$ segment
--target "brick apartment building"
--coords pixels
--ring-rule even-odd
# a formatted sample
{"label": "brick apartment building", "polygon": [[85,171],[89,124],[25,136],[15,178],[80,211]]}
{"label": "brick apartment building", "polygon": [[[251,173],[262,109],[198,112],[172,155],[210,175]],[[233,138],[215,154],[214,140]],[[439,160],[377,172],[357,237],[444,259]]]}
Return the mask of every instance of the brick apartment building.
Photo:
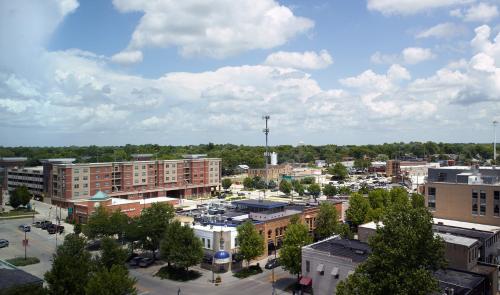
{"label": "brick apartment building", "polygon": [[184,159],[172,160],[156,160],[146,159],[145,155],[141,155],[141,160],[122,162],[90,163],[71,163],[73,159],[51,159],[44,161],[44,188],[47,196],[51,197],[52,203],[65,207],[72,201],[88,199],[100,191],[106,193],[109,197],[127,199],[141,199],[161,197],[176,197],[201,196],[213,194],[220,185],[221,159],[217,158],[205,158],[205,155],[185,155]]}
{"label": "brick apartment building", "polygon": [[500,169],[493,167],[481,167],[454,166],[450,167],[429,168],[427,181],[420,191],[425,195],[426,205],[431,211],[435,217],[489,225],[500,226]]}

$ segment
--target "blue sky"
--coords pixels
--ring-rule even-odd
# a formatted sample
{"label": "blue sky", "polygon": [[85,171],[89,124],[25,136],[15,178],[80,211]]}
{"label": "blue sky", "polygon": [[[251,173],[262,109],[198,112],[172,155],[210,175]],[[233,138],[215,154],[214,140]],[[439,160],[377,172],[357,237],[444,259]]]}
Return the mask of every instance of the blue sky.
{"label": "blue sky", "polygon": [[295,144],[300,141],[310,144],[358,144],[402,141],[492,142],[492,120],[500,118],[500,49],[498,1],[481,0],[407,0],[327,1],[222,0],[200,1],[94,0],[0,1],[0,134],[3,145],[119,145],[128,143],[191,144],[211,142],[259,145],[263,143],[261,115],[271,113],[271,144]]}

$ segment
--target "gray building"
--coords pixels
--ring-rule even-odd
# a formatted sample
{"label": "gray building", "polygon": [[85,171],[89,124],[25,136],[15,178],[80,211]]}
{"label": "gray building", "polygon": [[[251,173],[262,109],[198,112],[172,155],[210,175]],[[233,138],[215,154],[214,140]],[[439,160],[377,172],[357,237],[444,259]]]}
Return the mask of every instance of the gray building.
{"label": "gray building", "polygon": [[303,247],[302,250],[302,274],[301,285],[305,291],[309,291],[313,290],[315,294],[334,294],[338,283],[353,273],[358,264],[366,260],[371,251],[370,247],[365,243],[355,240],[343,239],[337,236]]}
{"label": "gray building", "polygon": [[8,174],[8,178],[7,182],[8,186],[8,191],[10,192],[21,186],[26,186],[34,198],[41,198],[43,195],[43,166],[38,166],[36,167],[23,167],[9,168],[7,174]]}

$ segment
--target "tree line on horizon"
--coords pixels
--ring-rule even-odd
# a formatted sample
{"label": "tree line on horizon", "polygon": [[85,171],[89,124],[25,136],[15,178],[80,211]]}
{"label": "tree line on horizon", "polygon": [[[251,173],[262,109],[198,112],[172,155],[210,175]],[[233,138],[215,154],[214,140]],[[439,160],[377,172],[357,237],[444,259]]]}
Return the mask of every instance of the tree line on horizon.
{"label": "tree line on horizon", "polygon": [[[8,147],[0,146],[0,157],[28,157],[27,166],[33,166],[40,165],[40,160],[47,158],[75,158],[77,162],[93,162],[126,161],[132,158],[131,154],[142,153],[152,153],[156,159],[179,159],[185,154],[206,154],[210,157],[222,158],[222,171],[223,175],[233,174],[235,167],[240,164],[245,164],[252,168],[261,168],[265,166],[264,154],[265,146],[254,146],[227,144],[219,144],[209,143],[207,144],[179,146],[153,144],[116,146],[94,146],[36,147]],[[493,158],[493,144],[477,143],[439,143],[428,141],[429,142],[389,143],[374,145],[305,145],[299,146],[285,145],[271,146],[270,150],[278,153],[278,163],[312,163],[316,160],[324,160],[328,163],[335,163],[347,157],[358,159],[367,157],[374,160],[380,160],[395,159],[407,155],[431,160],[448,159],[448,155],[452,154],[457,156],[459,161],[466,163],[473,159],[483,160]]]}

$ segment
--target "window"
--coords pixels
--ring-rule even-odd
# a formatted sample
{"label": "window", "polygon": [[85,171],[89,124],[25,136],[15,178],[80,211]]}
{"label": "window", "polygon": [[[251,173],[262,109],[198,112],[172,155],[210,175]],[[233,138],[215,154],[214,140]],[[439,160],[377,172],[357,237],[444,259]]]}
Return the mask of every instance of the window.
{"label": "window", "polygon": [[306,260],[306,272],[310,272],[310,261]]}
{"label": "window", "polygon": [[166,181],[169,181],[169,177],[166,177]]}
{"label": "window", "polygon": [[268,230],[268,238],[271,238],[272,234],[272,230]]}
{"label": "window", "polygon": [[146,172],[142,172],[142,176],[146,176]]}
{"label": "window", "polygon": [[146,183],[146,179],[142,179],[142,183]]}
{"label": "window", "polygon": [[79,169],[75,169],[73,170],[75,174],[78,174],[79,173]]}
{"label": "window", "polygon": [[436,188],[432,187],[429,187],[428,194],[428,208],[431,210],[435,210],[436,206]]}
{"label": "window", "polygon": [[73,196],[74,195],[76,197],[80,196],[79,195],[79,192],[74,192]]}
{"label": "window", "polygon": [[278,236],[279,234],[279,228],[276,228],[275,231],[275,235]]}
{"label": "window", "polygon": [[100,169],[98,167],[95,172],[98,173],[100,172]]}
{"label": "window", "polygon": [[77,189],[79,188],[79,184],[74,184],[74,188]]}
{"label": "window", "polygon": [[442,182],[446,181],[447,175],[447,173],[441,172],[438,175],[437,180],[438,182]]}
{"label": "window", "polygon": [[204,247],[206,247],[205,242],[205,238],[200,239],[202,240],[202,243]]}
{"label": "window", "polygon": [[164,173],[169,174],[169,171],[168,170]]}
{"label": "window", "polygon": [[96,179],[100,179],[100,176],[98,175],[96,175]]}
{"label": "window", "polygon": [[486,192],[482,190],[480,192],[480,215],[485,215],[486,213]]}
{"label": "window", "polygon": [[175,181],[175,177],[172,177],[172,181]]}
{"label": "window", "polygon": [[139,173],[137,173],[133,174],[137,177],[139,176]]}
{"label": "window", "polygon": [[137,180],[135,180],[134,183],[137,184],[140,182]]}
{"label": "window", "polygon": [[83,188],[88,188],[88,183],[84,183],[83,186]]}
{"label": "window", "polygon": [[500,191],[494,191],[494,216],[500,216]]}
{"label": "window", "polygon": [[109,182],[105,182],[105,186],[109,186]]}
{"label": "window", "polygon": [[138,166],[136,164],[134,167],[135,170],[138,170]]}
{"label": "window", "polygon": [[146,165],[142,165],[142,169],[146,169]]}
{"label": "window", "polygon": [[207,248],[210,249],[211,249],[211,240],[209,239],[207,239]]}
{"label": "window", "polygon": [[472,214],[478,215],[478,192],[477,190],[473,190],[472,193]]}
{"label": "window", "polygon": [[83,171],[84,173],[88,173],[88,168],[84,168]]}
{"label": "window", "polygon": [[83,180],[85,181],[88,180],[88,176],[83,176]]}
{"label": "window", "polygon": [[96,187],[100,187],[100,183],[96,183],[95,187],[96,185]]}

